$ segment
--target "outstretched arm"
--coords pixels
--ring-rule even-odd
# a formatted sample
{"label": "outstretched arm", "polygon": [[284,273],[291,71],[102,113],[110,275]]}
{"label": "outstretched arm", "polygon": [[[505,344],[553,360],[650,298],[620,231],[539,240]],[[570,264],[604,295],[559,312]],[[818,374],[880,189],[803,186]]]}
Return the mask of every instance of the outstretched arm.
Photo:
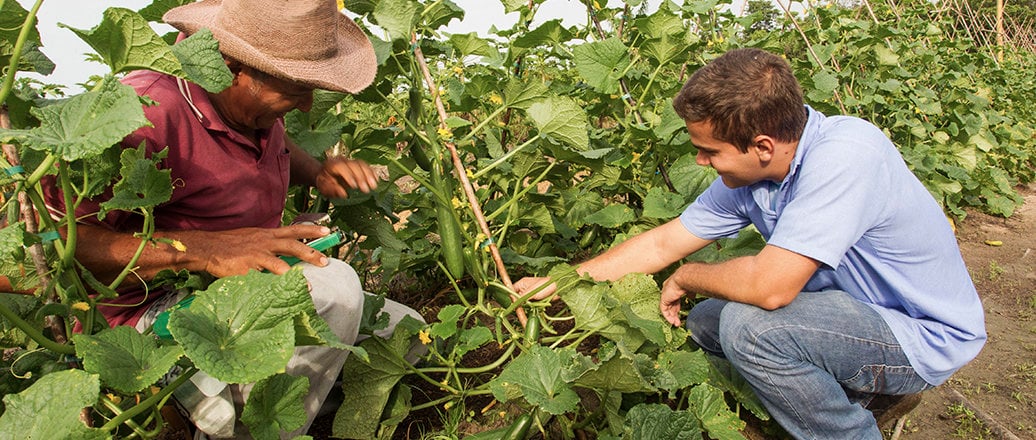
{"label": "outstretched arm", "polygon": [[[655,273],[708,245],[712,241],[700,238],[689,232],[681,223],[678,218],[634,237],[579,265],[577,271],[598,281],[617,280],[630,273]],[[515,285],[515,289],[520,293],[530,292],[548,280],[539,276],[520,279]],[[554,294],[555,286],[551,285],[536,294],[533,298],[542,299]]]}

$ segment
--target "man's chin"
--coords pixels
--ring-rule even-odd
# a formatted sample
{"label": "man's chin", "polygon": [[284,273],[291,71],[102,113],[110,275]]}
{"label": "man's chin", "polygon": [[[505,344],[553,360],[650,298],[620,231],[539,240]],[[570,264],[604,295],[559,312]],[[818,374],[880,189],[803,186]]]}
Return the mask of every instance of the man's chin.
{"label": "man's chin", "polygon": [[728,178],[729,177],[720,175],[721,179],[725,186],[731,189],[735,189],[740,187],[745,186],[745,183],[743,182]]}

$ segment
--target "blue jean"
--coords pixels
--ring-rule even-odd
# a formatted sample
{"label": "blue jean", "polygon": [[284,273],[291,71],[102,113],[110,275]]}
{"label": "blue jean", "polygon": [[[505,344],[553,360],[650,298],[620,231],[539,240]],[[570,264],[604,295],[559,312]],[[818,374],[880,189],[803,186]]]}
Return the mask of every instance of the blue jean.
{"label": "blue jean", "polygon": [[872,415],[865,407],[876,394],[911,394],[931,388],[914,370],[891,331],[877,312],[842,291],[801,292],[792,303],[780,309],[769,311],[750,305],[714,299],[705,300],[692,309],[686,323],[692,337],[706,352],[726,358],[749,383],[775,420],[793,437],[803,439],[881,439],[882,435]]}

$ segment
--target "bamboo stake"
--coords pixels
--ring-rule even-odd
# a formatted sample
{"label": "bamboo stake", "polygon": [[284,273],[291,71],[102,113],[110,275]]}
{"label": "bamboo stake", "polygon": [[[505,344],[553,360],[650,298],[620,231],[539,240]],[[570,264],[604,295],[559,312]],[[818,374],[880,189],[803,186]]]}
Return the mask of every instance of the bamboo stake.
{"label": "bamboo stake", "polygon": [[[481,231],[488,238],[488,246],[501,279],[506,287],[512,292],[511,296],[512,300],[517,301],[518,297],[513,294],[514,288],[497,246],[493,240],[493,236],[479,203],[471,182],[468,178],[464,165],[453,142],[446,141],[444,143],[450,153],[456,175],[462,185],[466,198]],[[446,121],[448,117],[445,110],[438,87],[431,76],[426,60],[418,43],[416,34],[413,34],[411,42],[417,60],[425,81],[432,95],[440,121],[440,128],[449,129]],[[515,311],[521,324],[525,327],[527,318],[524,308],[518,307]]]}
{"label": "bamboo stake", "polygon": [[[28,250],[40,280],[39,292],[47,292],[52,280],[49,275],[49,268],[42,243],[34,243]],[[26,232],[30,234],[37,234],[39,229],[36,210],[24,191],[17,194],[17,201],[19,205],[21,219],[25,224]],[[54,341],[60,344],[65,344],[68,340],[64,320],[57,316],[47,316],[46,323],[51,330]],[[11,166],[20,166],[20,159],[14,146],[10,144],[3,144],[2,148],[5,158]],[[7,106],[0,106],[0,128],[7,129],[12,128]],[[48,298],[46,302],[55,302],[57,298]]]}

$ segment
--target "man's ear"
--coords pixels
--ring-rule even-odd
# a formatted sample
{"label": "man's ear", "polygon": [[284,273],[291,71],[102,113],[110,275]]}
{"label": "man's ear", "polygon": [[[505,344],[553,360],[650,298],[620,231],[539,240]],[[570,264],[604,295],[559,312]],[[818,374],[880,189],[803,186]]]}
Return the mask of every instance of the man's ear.
{"label": "man's ear", "polygon": [[753,140],[753,144],[749,146],[749,151],[752,151],[759,157],[760,161],[767,162],[773,159],[776,149],[776,142],[772,137],[765,135],[757,135]]}

